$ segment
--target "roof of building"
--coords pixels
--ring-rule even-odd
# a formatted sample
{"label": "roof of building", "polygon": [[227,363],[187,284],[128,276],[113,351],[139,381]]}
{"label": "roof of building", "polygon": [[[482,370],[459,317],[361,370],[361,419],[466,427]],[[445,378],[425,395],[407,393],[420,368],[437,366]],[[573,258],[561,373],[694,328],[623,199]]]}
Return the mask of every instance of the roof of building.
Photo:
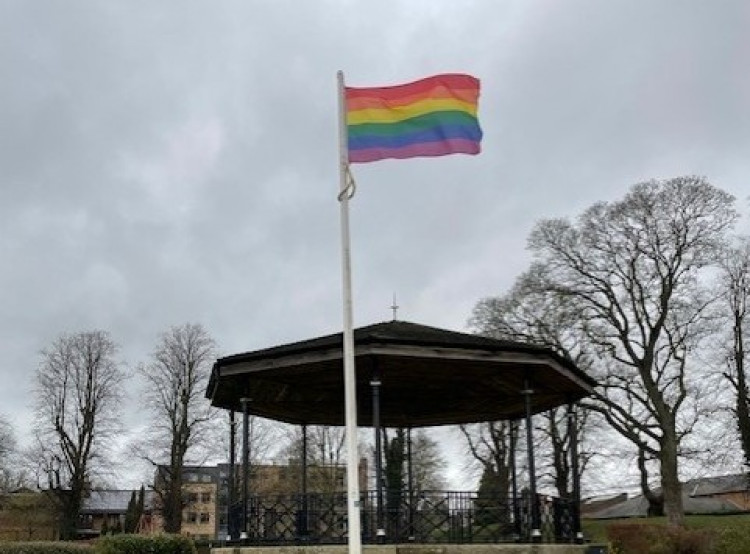
{"label": "roof of building", "polygon": [[[138,496],[138,491],[130,490],[94,490],[83,500],[81,512],[85,514],[102,513],[114,514],[117,513],[126,513],[131,497],[134,492]],[[146,489],[144,499],[145,508],[150,509],[153,504],[154,492]]]}
{"label": "roof of building", "polygon": [[[570,360],[543,346],[496,339],[403,321],[389,321],[357,328],[353,332],[356,367],[357,421],[360,426],[373,426],[373,415],[371,383],[378,382],[381,390],[379,415],[381,426],[413,427],[489,421],[522,417],[526,409],[524,391],[531,390],[531,409],[536,414],[590,395],[596,383]],[[214,406],[240,412],[246,407],[251,414],[295,424],[344,425],[343,337],[341,332],[306,340],[220,358],[214,365],[206,393]]]}
{"label": "roof of building", "polygon": [[[571,361],[553,352],[549,348],[536,344],[505,340],[479,335],[449,330],[401,320],[394,320],[368,325],[354,329],[354,340],[357,345],[379,343],[416,345],[431,347],[476,348],[493,351],[502,350],[512,350],[520,352],[539,353],[552,356],[563,365],[576,372],[584,380],[595,386],[593,379],[583,372]],[[228,362],[240,360],[265,359],[284,356],[291,353],[308,352],[320,349],[327,349],[332,346],[341,347],[343,343],[343,333],[335,333],[329,335],[224,357],[219,362]]]}
{"label": "roof of building", "polygon": [[612,506],[620,504],[628,499],[627,493],[621,493],[614,495],[610,495],[593,498],[583,499],[581,505],[581,513],[583,514],[596,513]]}
{"label": "roof of building", "polygon": [[743,492],[750,491],[750,475],[743,473],[735,474],[695,479],[691,480],[685,483],[684,487],[690,496],[695,497],[709,496],[733,492]]}
{"label": "roof of building", "polygon": [[[184,484],[199,482],[204,483],[214,483],[218,481],[219,475],[218,465],[184,465],[181,472]],[[169,467],[165,465],[158,465],[155,470],[154,477],[155,483],[159,484],[168,474]]]}
{"label": "roof of building", "polygon": [[[646,517],[648,510],[648,502],[644,496],[640,495],[615,505],[593,513],[588,514],[587,517],[593,519],[614,519],[634,517]],[[739,510],[734,504],[719,498],[704,497],[696,498],[683,493],[683,506],[686,514],[710,514],[735,513]]]}
{"label": "roof of building", "polygon": [[183,475],[190,474],[202,475],[206,475],[212,477],[212,478],[216,476],[219,467],[215,464],[213,465],[184,465],[182,471]]}
{"label": "roof of building", "polygon": [[[748,490],[748,478],[746,474],[735,474],[722,476],[693,479],[686,482],[682,485],[683,505],[686,514],[708,514],[735,513],[740,510],[737,505],[726,499],[714,496],[721,494]],[[609,519],[633,517],[643,517],[647,516],[648,503],[644,496],[639,495],[599,510],[591,512],[586,516],[595,519]],[[654,490],[657,494],[660,489]]]}

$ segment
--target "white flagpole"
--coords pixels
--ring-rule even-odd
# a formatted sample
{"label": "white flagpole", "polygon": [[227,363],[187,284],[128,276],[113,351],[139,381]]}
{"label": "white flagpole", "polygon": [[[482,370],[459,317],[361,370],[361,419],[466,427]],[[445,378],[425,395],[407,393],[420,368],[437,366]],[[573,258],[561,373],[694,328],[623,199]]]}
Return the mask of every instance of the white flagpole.
{"label": "white flagpole", "polygon": [[347,484],[348,538],[349,554],[361,554],[360,496],[359,485],[357,433],[356,379],[353,332],[353,310],[351,276],[351,258],[348,203],[354,191],[348,168],[348,149],[345,101],[344,76],[342,71],[338,71],[339,144],[340,189],[338,198],[340,203],[341,237],[342,254],[343,330],[344,381],[345,389],[345,424],[347,447]]}

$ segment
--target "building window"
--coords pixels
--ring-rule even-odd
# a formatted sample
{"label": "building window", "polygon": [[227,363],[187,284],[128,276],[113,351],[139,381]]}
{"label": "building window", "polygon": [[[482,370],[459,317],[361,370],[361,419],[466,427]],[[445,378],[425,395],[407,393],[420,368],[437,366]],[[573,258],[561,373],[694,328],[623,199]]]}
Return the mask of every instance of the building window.
{"label": "building window", "polygon": [[200,522],[203,523],[209,523],[210,521],[210,514],[205,512],[200,514]]}
{"label": "building window", "polygon": [[211,501],[211,493],[209,492],[203,492],[202,495],[201,501],[204,503],[210,503]]}
{"label": "building window", "polygon": [[210,483],[212,479],[211,480],[211,475],[207,474],[205,474],[201,476],[201,481],[206,483]]}
{"label": "building window", "polygon": [[187,512],[185,521],[188,523],[196,523],[198,518],[198,516],[196,512]]}
{"label": "building window", "polygon": [[198,493],[192,492],[191,491],[188,495],[188,502],[190,503],[194,503],[198,502]]}

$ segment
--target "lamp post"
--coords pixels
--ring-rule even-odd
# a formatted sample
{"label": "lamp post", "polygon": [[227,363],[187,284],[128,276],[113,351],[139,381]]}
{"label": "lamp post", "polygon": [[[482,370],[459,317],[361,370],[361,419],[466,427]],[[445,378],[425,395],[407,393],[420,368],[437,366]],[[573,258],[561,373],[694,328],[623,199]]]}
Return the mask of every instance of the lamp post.
{"label": "lamp post", "polygon": [[230,451],[229,456],[228,479],[227,487],[228,487],[227,501],[228,505],[227,512],[227,533],[229,540],[237,536],[236,519],[234,515],[234,506],[236,499],[236,485],[235,470],[236,448],[236,423],[234,410],[230,410]]}
{"label": "lamp post", "polygon": [[242,473],[243,477],[242,494],[242,521],[240,538],[244,539],[248,538],[249,495],[249,406],[251,399],[247,397],[240,398],[243,409],[243,442]]}
{"label": "lamp post", "polygon": [[568,410],[567,414],[568,418],[568,432],[570,439],[570,465],[572,474],[573,530],[575,543],[581,544],[584,542],[584,538],[581,525],[580,510],[581,495],[580,490],[580,473],[578,453],[578,423],[576,406],[572,401],[568,405]]}
{"label": "lamp post", "polygon": [[382,464],[382,451],[380,421],[380,388],[382,383],[376,370],[370,382],[372,390],[372,409],[373,427],[375,435],[375,461],[376,479],[377,513],[377,528],[376,535],[378,543],[385,542],[386,533],[384,525],[383,508]]}
{"label": "lamp post", "polygon": [[524,378],[524,388],[521,392],[524,397],[525,405],[526,433],[527,450],[528,454],[529,484],[530,501],[531,525],[530,536],[531,542],[537,543],[541,541],[541,529],[539,500],[537,496],[535,468],[535,462],[533,438],[532,403],[532,398],[534,391],[531,387],[531,381],[528,375]]}

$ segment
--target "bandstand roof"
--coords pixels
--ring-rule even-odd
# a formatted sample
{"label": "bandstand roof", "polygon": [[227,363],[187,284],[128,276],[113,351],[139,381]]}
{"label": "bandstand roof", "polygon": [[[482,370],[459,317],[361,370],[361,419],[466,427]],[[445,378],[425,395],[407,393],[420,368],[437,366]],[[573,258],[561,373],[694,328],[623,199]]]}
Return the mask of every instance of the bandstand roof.
{"label": "bandstand roof", "polygon": [[[580,399],[592,393],[595,382],[571,362],[547,348],[529,344],[500,340],[402,321],[390,321],[354,329],[358,426],[372,426],[372,390],[370,383],[377,374],[380,378],[380,421],[384,427],[414,427],[469,423],[521,418],[524,414],[524,379],[528,376],[533,390],[532,411],[536,413]],[[214,407],[242,412],[241,398],[249,398],[249,413],[287,423],[321,425],[344,425],[344,389],[342,332],[302,341],[219,358],[214,365],[206,393]]]}

